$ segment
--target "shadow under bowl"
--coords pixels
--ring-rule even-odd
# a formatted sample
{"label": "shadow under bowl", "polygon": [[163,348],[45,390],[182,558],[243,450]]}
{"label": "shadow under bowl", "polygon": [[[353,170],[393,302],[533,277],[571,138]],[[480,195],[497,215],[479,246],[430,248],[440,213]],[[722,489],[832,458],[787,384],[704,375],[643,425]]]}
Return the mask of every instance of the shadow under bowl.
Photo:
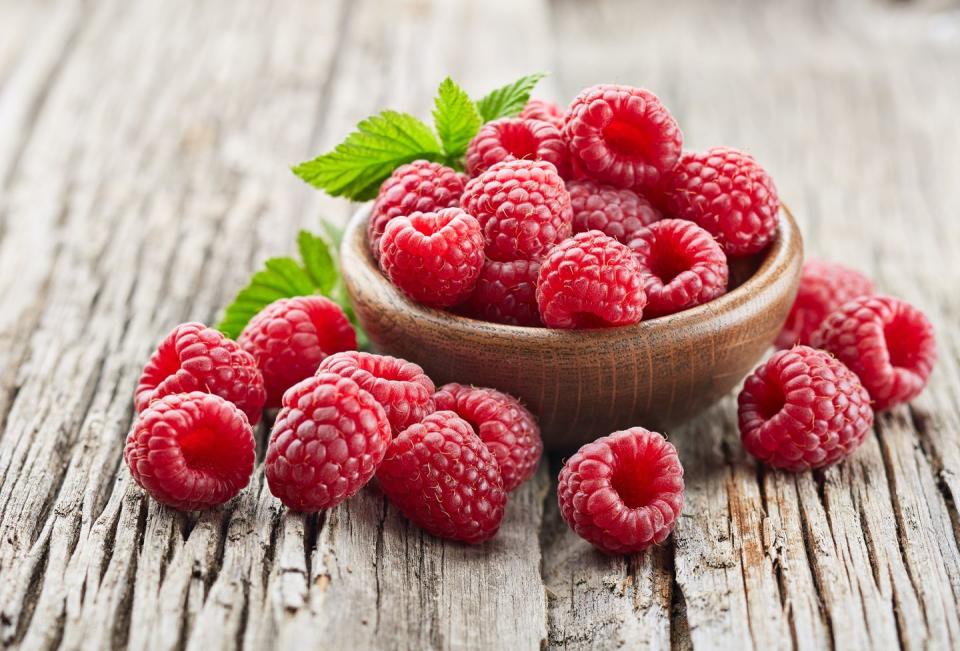
{"label": "shadow under bowl", "polygon": [[637,425],[661,431],[691,419],[730,391],[752,370],[782,328],[798,287],[803,256],[802,239],[795,221],[786,210],[781,211],[778,237],[763,253],[731,264],[732,290],[717,299],[682,312],[628,326],[585,330],[560,330],[504,325],[476,320],[421,305],[405,297],[382,274],[369,251],[366,232],[369,207],[363,207],[352,218],[341,245],[342,275],[359,321],[377,352],[407,359],[420,365],[438,385],[451,382],[496,388],[520,398],[539,419],[546,449],[563,453],[610,432]]}

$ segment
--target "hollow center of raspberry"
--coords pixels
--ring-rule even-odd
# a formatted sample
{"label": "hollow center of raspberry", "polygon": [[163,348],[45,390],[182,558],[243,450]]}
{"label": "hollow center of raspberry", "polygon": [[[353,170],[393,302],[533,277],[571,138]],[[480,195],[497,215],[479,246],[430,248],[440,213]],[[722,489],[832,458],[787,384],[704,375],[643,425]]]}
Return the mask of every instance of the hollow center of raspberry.
{"label": "hollow center of raspberry", "polygon": [[884,333],[890,364],[895,367],[908,369],[913,369],[915,365],[915,335],[912,325],[906,319],[896,318],[884,327]]}
{"label": "hollow center of raspberry", "polygon": [[501,134],[501,143],[506,150],[517,159],[536,159],[537,149],[537,142],[532,133],[523,123],[517,124],[510,123],[505,126]]}
{"label": "hollow center of raspberry", "polygon": [[637,508],[649,505],[655,498],[657,494],[654,485],[656,477],[651,473],[644,471],[641,463],[627,467],[620,467],[613,473],[610,484],[620,497],[627,508]]}
{"label": "hollow center of raspberry", "polygon": [[636,159],[645,159],[649,157],[650,151],[649,135],[643,127],[623,117],[615,117],[603,130],[603,136],[609,149],[615,153],[627,158]]}
{"label": "hollow center of raspberry", "polygon": [[222,477],[231,473],[241,462],[238,453],[239,446],[232,445],[232,441],[226,440],[217,429],[202,425],[196,427],[181,435],[177,440],[186,466],[192,470]]}
{"label": "hollow center of raspberry", "polygon": [[786,404],[786,397],[781,387],[776,385],[767,384],[766,390],[758,394],[757,399],[757,405],[760,413],[765,420],[769,420],[778,414]]}
{"label": "hollow center of raspberry", "polygon": [[671,246],[665,245],[658,245],[653,248],[652,254],[649,259],[650,271],[661,280],[664,285],[667,285],[683,272],[688,270],[690,266],[686,258],[682,253]]}

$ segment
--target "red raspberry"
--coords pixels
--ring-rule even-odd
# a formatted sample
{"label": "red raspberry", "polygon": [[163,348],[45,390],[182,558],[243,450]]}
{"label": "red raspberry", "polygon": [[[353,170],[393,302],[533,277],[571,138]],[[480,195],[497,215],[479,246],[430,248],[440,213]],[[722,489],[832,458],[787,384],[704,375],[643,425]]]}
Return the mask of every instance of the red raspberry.
{"label": "red raspberry", "polygon": [[815,259],[808,259],[804,263],[797,295],[786,322],[776,341],[776,346],[780,348],[788,348],[797,343],[809,345],[813,334],[827,316],[851,299],[875,293],[871,280],[858,271],[842,264]]}
{"label": "red raspberry", "polygon": [[564,466],[559,475],[558,500],[562,517],[578,535],[605,552],[623,554],[639,552],[666,539],[674,527],[683,507],[683,470],[675,448],[659,434],[640,427],[634,427],[627,430],[615,432],[583,446]]}
{"label": "red raspberry", "polygon": [[379,483],[384,493],[396,507],[418,526],[438,537],[476,544],[492,538],[498,530],[503,516],[506,497],[497,460],[467,423],[451,411],[440,411],[432,414],[395,437],[377,473]]}
{"label": "red raspberry", "polygon": [[319,364],[327,355],[357,348],[356,334],[345,313],[336,303],[322,296],[304,296],[275,301],[258,313],[246,326],[238,339],[240,346],[256,358],[264,379],[267,395],[266,407],[279,407],[283,393],[294,384],[314,374]]}
{"label": "red raspberry", "polygon": [[482,320],[513,325],[536,327],[542,325],[536,300],[536,289],[538,274],[541,266],[539,262],[523,260],[504,262],[487,259],[482,270],[474,292],[466,303],[466,313]]}
{"label": "red raspberry", "polygon": [[239,493],[248,483],[254,469],[255,445],[253,431],[245,414],[233,404],[216,395],[197,391],[188,393],[169,394],[154,400],[142,412],[138,421],[126,439],[124,458],[134,480],[159,502],[183,510],[198,510],[224,503]]}
{"label": "red raspberry", "polygon": [[863,296],[851,300],[827,317],[812,337],[813,345],[824,349],[833,354],[857,374],[873,401],[874,409],[880,411],[911,400],[925,388],[936,358],[934,329],[924,314],[909,304],[896,298]]}
{"label": "red raspberry", "polygon": [[779,200],[776,188],[770,176],[750,155],[732,148],[716,147],[701,153],[686,152],[669,177],[667,192],[668,212],[675,217],[693,221],[714,235],[730,257],[743,256],[758,252],[774,239],[778,223]]}
{"label": "red raspberry", "polygon": [[542,161],[517,160],[499,163],[467,183],[461,202],[462,208],[478,219],[485,235],[487,256],[494,260],[538,259],[548,250],[572,233],[572,212],[569,193],[553,165]]}
{"label": "red raspberry", "polygon": [[539,428],[534,417],[516,398],[493,389],[472,387],[451,383],[440,388],[433,396],[437,410],[451,410],[470,424],[498,462],[503,481],[503,490],[510,492],[532,477],[536,470],[542,453],[543,446]]}
{"label": "red raspberry", "polygon": [[661,219],[662,215],[647,199],[628,189],[620,189],[592,181],[568,181],[567,187],[570,194],[573,211],[573,228],[575,233],[597,230],[626,244],[643,228]]}
{"label": "red raspberry", "polygon": [[543,261],[538,280],[537,299],[543,323],[552,328],[591,328],[631,324],[641,320],[646,300],[640,266],[628,247],[598,231],[590,231],[576,235],[556,246]]}
{"label": "red raspberry", "polygon": [[259,421],[266,398],[263,378],[252,355],[218,331],[198,323],[186,323],[178,326],[162,341],[144,368],[135,392],[136,409],[142,413],[152,401],[171,394],[203,391],[217,395],[241,408],[253,426]]}
{"label": "red raspberry", "polygon": [[408,215],[414,212],[435,212],[445,208],[457,206],[467,179],[465,175],[445,166],[424,160],[418,160],[399,167],[382,183],[367,225],[368,231],[368,242],[375,258],[380,258],[379,241],[388,220],[400,215]]}
{"label": "red raspberry", "polygon": [[388,223],[381,241],[381,266],[388,277],[403,293],[425,305],[447,307],[461,303],[473,292],[484,261],[484,239],[476,219],[459,208],[446,208],[438,212],[416,213],[395,218]]}
{"label": "red raspberry", "polygon": [[329,356],[321,364],[317,373],[331,372],[354,380],[383,406],[395,436],[411,425],[420,421],[434,410],[432,396],[436,386],[419,365],[398,358],[357,351],[349,351]]}
{"label": "red raspberry", "polygon": [[675,219],[664,219],[639,232],[629,245],[639,262],[647,298],[646,317],[653,317],[671,314],[710,301],[726,292],[729,272],[725,255],[721,247],[707,231],[688,221]]}
{"label": "red raspberry", "polygon": [[565,117],[564,133],[574,159],[580,162],[584,171],[594,179],[620,187],[638,189],[653,187],[676,164],[681,152],[683,138],[677,123],[656,95],[644,89],[614,85],[598,85],[583,90],[574,100]]}
{"label": "red raspberry", "polygon": [[514,118],[502,118],[483,125],[469,144],[466,154],[466,169],[471,176],[477,176],[499,162],[522,159],[547,161],[553,164],[562,177],[569,172],[569,151],[559,129],[549,122],[538,120]]}
{"label": "red raspberry", "polygon": [[868,393],[853,372],[826,352],[805,346],[797,346],[775,354],[748,377],[738,399],[739,426],[744,448],[759,460],[774,467],[794,471],[824,467],[846,458],[861,444],[873,423],[873,414]]}
{"label": "red raspberry", "polygon": [[527,119],[533,119],[547,122],[559,129],[562,129],[564,120],[564,114],[562,109],[555,103],[547,100],[539,99],[530,99],[525,106],[519,115],[520,118]]}

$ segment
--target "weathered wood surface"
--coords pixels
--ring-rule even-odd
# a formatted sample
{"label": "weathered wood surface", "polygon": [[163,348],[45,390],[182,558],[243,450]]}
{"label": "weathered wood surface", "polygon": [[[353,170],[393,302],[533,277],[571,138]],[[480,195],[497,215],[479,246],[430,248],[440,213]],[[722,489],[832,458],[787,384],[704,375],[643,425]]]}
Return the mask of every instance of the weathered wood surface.
{"label": "weathered wood surface", "polygon": [[[206,649],[314,644],[331,648],[635,648],[956,648],[960,643],[960,331],[960,228],[955,224],[960,207],[960,12],[955,2],[664,3],[604,2],[295,1],[279,3],[171,0],[61,2],[0,0],[0,556],[0,644],[11,647]],[[880,417],[871,438],[849,462],[832,470],[795,476],[764,470],[745,458],[736,439],[731,400],[674,433],[688,475],[687,507],[673,538],[651,554],[624,560],[599,556],[562,525],[554,501],[555,459],[512,499],[503,531],[494,543],[472,550],[431,539],[409,525],[372,490],[319,518],[287,514],[266,491],[260,473],[241,497],[219,510],[192,517],[157,507],[132,484],[121,459],[122,440],[132,420],[131,388],[152,345],[175,324],[186,319],[211,320],[260,259],[289,250],[297,228],[314,224],[319,214],[342,220],[350,206],[311,193],[286,167],[330,145],[359,118],[386,104],[426,112],[432,87],[448,72],[476,91],[541,67],[555,72],[544,92],[560,99],[597,80],[637,83],[656,89],[677,114],[692,148],[724,143],[748,147],[768,166],[804,228],[809,252],[854,263],[872,273],[883,290],[909,298],[930,314],[938,330],[940,359],[928,391],[913,404]]]}

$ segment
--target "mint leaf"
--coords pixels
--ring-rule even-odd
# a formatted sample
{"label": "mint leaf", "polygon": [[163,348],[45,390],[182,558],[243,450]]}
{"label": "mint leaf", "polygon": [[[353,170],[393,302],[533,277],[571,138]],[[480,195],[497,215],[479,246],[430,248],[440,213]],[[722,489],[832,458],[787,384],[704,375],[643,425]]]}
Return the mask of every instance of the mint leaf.
{"label": "mint leaf", "polygon": [[304,268],[317,291],[325,295],[330,295],[339,280],[336,261],[327,242],[321,237],[312,234],[302,229],[298,235],[297,241],[300,254],[304,264]]}
{"label": "mint leaf", "polygon": [[429,127],[414,116],[393,111],[384,111],[360,122],[355,130],[332,151],[294,167],[293,172],[303,180],[333,196],[343,196],[355,200],[362,201],[374,198],[382,181],[398,166],[421,158],[435,161],[443,159],[443,151]]}
{"label": "mint leaf", "polygon": [[540,80],[548,75],[544,73],[535,73],[520,78],[514,82],[491,92],[476,102],[476,106],[484,122],[486,122],[503,117],[512,117],[518,115],[528,100],[533,89]]}
{"label": "mint leaf", "polygon": [[476,106],[467,93],[448,76],[439,86],[433,113],[434,125],[447,157],[447,162],[457,168],[462,170],[461,158],[464,154],[470,141],[481,127],[481,118]]}

